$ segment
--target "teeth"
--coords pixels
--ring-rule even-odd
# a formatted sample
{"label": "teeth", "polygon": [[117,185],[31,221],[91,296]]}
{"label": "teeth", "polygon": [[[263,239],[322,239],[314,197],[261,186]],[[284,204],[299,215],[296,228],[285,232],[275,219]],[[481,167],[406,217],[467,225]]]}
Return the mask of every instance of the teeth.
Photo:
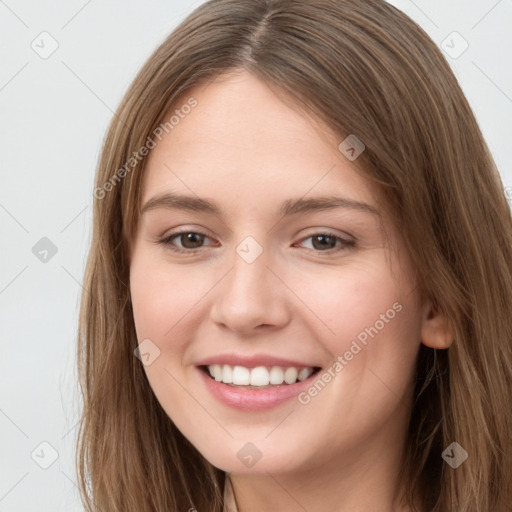
{"label": "teeth", "polygon": [[288,384],[292,384],[296,382],[297,380],[298,372],[297,368],[293,367],[287,367],[284,373],[284,381]]}
{"label": "teeth", "polygon": [[[222,381],[222,367],[218,364],[214,364],[211,369],[210,372],[216,381]],[[213,375],[212,373],[213,371]]]}
{"label": "teeth", "polygon": [[297,379],[300,381],[303,381],[307,379],[313,372],[313,369],[311,368],[301,368],[299,372],[298,371],[298,375]]}
{"label": "teeth", "polygon": [[235,366],[233,369],[232,376],[233,384],[238,385],[250,385],[250,369],[240,366]]}
{"label": "teeth", "polygon": [[269,374],[268,370],[264,367],[255,367],[250,372],[250,386],[265,386],[269,384]]}
{"label": "teeth", "polygon": [[270,371],[269,378],[270,384],[277,385],[279,385],[283,383],[284,379],[284,372],[282,368],[280,367],[272,367]]}
{"label": "teeth", "polygon": [[253,386],[260,387],[272,385],[293,384],[297,382],[306,380],[314,371],[312,367],[304,367],[300,368],[294,367],[267,367],[261,366],[250,369],[242,366],[237,366],[215,364],[207,366],[210,374],[216,381],[239,386]]}
{"label": "teeth", "polygon": [[222,376],[222,382],[229,384],[233,382],[233,370],[231,366],[227,365],[223,365]]}

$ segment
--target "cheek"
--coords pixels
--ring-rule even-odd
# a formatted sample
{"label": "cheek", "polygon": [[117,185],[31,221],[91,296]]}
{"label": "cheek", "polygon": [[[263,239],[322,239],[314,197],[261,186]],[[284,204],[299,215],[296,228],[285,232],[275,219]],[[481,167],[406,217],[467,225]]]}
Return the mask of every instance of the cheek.
{"label": "cheek", "polygon": [[150,386],[162,407],[182,432],[189,433],[192,424],[200,429],[202,416],[200,410],[196,410],[188,392],[190,375],[183,372],[183,358],[193,332],[193,327],[199,320],[195,307],[207,290],[207,283],[195,273],[156,260],[142,250],[135,255],[130,268],[130,286],[134,320],[138,343],[149,338],[158,348],[158,356],[149,364],[144,367]]}
{"label": "cheek", "polygon": [[144,367],[152,388],[162,405],[169,415],[173,411],[173,420],[182,409],[187,413],[190,408],[190,397],[185,390],[190,387],[195,376],[192,370],[185,371],[185,357],[192,340],[197,336],[197,330],[205,318],[205,312],[203,308],[204,300],[218,280],[218,275],[199,271],[191,266],[172,265],[160,258],[155,258],[152,254],[141,249],[132,260],[130,271],[130,286],[135,328],[138,342],[148,339],[158,347],[158,356],[151,364]]}
{"label": "cheek", "polygon": [[330,366],[330,374],[325,376],[330,392],[322,394],[324,398],[315,400],[319,406],[323,399],[346,405],[354,412],[359,411],[358,405],[379,403],[379,407],[392,407],[396,396],[402,396],[409,392],[415,368],[415,361],[421,338],[421,321],[419,305],[410,285],[405,279],[398,281],[394,278],[384,260],[369,264],[348,266],[315,278],[303,277],[300,283],[301,294],[308,298],[307,306],[317,313],[322,322],[314,321],[318,327],[316,337],[330,355],[334,366]]}
{"label": "cheek", "polygon": [[190,320],[190,315],[201,299],[212,285],[206,281],[203,273],[197,271],[193,272],[183,267],[170,265],[144,254],[142,250],[133,261],[130,270],[130,286],[134,317],[138,341],[147,338],[154,339],[159,344],[169,339],[177,341],[182,338],[176,336],[176,332],[183,332],[182,325],[186,325]]}
{"label": "cheek", "polygon": [[351,263],[335,268],[320,269],[316,274],[301,273],[295,288],[307,308],[304,312],[311,320],[308,324],[318,326],[315,333],[333,356],[338,355],[349,349],[352,341],[356,338],[363,344],[386,330],[390,335],[405,319],[410,316],[414,307],[408,295],[410,291],[406,282],[397,282],[386,265],[385,261],[375,258],[375,261],[367,261],[362,264]]}

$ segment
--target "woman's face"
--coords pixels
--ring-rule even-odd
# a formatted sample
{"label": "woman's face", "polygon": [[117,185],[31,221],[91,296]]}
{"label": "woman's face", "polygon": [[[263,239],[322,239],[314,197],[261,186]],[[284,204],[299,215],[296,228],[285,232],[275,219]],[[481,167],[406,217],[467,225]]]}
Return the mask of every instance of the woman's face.
{"label": "woman's face", "polygon": [[178,105],[172,127],[148,156],[142,199],[144,211],[131,251],[130,282],[136,332],[149,383],[164,410],[180,430],[212,464],[228,472],[288,473],[343,464],[348,468],[401,449],[408,418],[414,372],[426,312],[413,279],[413,269],[400,236],[382,208],[375,191],[357,170],[356,152],[337,149],[342,140],[281,101],[264,84],[245,71],[194,90]]}

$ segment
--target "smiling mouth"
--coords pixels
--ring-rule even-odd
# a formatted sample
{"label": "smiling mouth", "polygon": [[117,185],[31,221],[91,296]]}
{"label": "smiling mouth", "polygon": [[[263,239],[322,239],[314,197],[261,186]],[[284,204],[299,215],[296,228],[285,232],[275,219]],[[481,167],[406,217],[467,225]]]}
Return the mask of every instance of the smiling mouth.
{"label": "smiling mouth", "polygon": [[236,365],[220,364],[213,364],[199,367],[213,380],[234,387],[240,387],[246,389],[262,389],[275,388],[283,385],[288,386],[305,380],[320,371],[320,367],[296,367],[270,366],[272,367],[261,366],[250,368]]}

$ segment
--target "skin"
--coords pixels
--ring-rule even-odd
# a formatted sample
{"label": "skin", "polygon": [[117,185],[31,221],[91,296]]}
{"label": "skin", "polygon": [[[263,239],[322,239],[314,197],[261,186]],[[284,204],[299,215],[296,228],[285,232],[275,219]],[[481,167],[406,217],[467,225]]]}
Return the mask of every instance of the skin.
{"label": "skin", "polygon": [[[304,511],[403,511],[395,504],[397,479],[410,409],[415,362],[420,343],[445,349],[453,340],[447,322],[418,294],[412,265],[399,234],[388,217],[376,191],[358,170],[358,161],[350,162],[337,148],[342,139],[319,122],[299,112],[246,70],[189,91],[199,104],[149,153],[142,193],[142,204],[161,193],[176,192],[217,202],[223,215],[158,207],[144,213],[130,251],[130,286],[138,343],[149,337],[161,353],[145,370],[155,395],[168,415],[209,462],[230,474],[240,512],[268,510]],[[403,307],[325,387],[304,406],[294,398],[267,411],[251,412],[234,409],[220,403],[209,393],[195,365],[201,359],[221,353],[266,354],[303,361],[325,369],[348,350],[357,335],[373,324],[396,302]],[[365,203],[380,212],[380,216],[359,209],[335,208],[282,217],[278,210],[284,200],[334,195]],[[236,247],[249,235],[264,249],[261,255],[250,265],[236,253]],[[245,467],[236,454],[247,442],[253,443],[263,456],[252,468]],[[185,236],[163,245],[157,241],[181,230],[207,234],[203,240],[188,242]],[[344,246],[337,239],[328,239],[325,249],[313,237],[326,231],[356,243]],[[171,251],[172,245],[200,249],[186,254]]]}

